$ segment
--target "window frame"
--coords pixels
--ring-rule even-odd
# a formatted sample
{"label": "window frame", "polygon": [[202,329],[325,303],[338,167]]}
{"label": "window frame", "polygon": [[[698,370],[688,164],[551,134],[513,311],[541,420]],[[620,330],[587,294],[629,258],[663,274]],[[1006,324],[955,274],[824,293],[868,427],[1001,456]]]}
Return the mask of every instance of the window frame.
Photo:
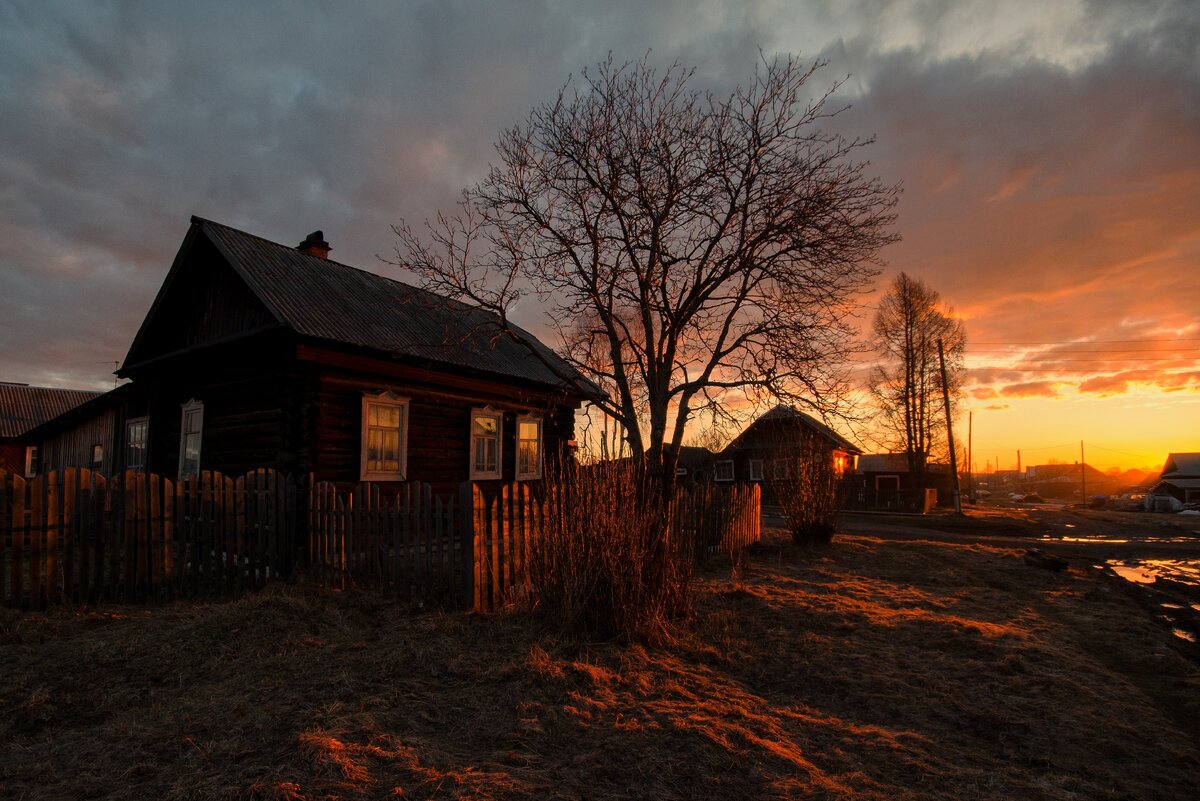
{"label": "window frame", "polygon": [[[516,481],[542,479],[543,472],[545,443],[545,437],[544,418],[530,414],[518,416],[516,422],[516,436],[514,470]],[[537,462],[534,471],[530,472],[521,470],[521,448],[522,442],[529,441],[521,437],[521,430],[522,424],[535,424],[537,428]]]}
{"label": "window frame", "polygon": [[28,445],[25,449],[25,457],[24,478],[32,478],[37,476],[41,467],[40,462],[40,450],[38,445]]}
{"label": "window frame", "polygon": [[[468,432],[469,441],[468,466],[468,475],[470,481],[489,480],[497,480],[502,478],[503,470],[503,412],[495,409],[490,406],[472,408]],[[476,470],[476,461],[477,438],[474,429],[475,421],[481,418],[487,418],[496,420],[496,432],[494,437],[496,445],[496,461],[494,470]]]}
{"label": "window frame", "polygon": [[[377,393],[365,393],[361,400],[360,415],[360,462],[359,481],[407,481],[407,451],[409,442],[408,433],[411,402],[409,398],[397,395],[389,390]],[[369,409],[373,405],[399,409],[400,425],[395,429],[399,436],[398,459],[398,470],[394,472],[368,469],[369,417]]]}
{"label": "window frame", "polygon": [[[713,478],[714,482],[725,483],[730,483],[735,481],[736,477],[735,465],[733,459],[719,460],[714,462],[714,469]],[[728,464],[728,477],[721,477],[721,468]]]}
{"label": "window frame", "polygon": [[[126,420],[125,427],[125,469],[140,472],[146,472],[148,463],[149,425],[149,416],[141,416]],[[141,442],[141,457],[140,464],[132,466],[130,457],[131,453],[131,430],[138,426],[145,427]]]}
{"label": "window frame", "polygon": [[[204,422],[204,402],[193,398],[181,406],[179,449],[177,477],[180,481],[194,475],[199,475],[202,470],[203,438]],[[196,464],[195,472],[184,473],[186,457],[186,446],[188,434],[195,434],[198,440]],[[198,412],[199,424],[197,430],[193,432],[187,429],[187,420],[191,412]]]}
{"label": "window frame", "polygon": [[753,482],[761,482],[765,480],[764,459],[748,459],[748,466],[749,480]]}
{"label": "window frame", "polygon": [[102,470],[104,462],[104,447],[103,443],[93,443],[91,450],[91,459],[89,467],[94,470]]}

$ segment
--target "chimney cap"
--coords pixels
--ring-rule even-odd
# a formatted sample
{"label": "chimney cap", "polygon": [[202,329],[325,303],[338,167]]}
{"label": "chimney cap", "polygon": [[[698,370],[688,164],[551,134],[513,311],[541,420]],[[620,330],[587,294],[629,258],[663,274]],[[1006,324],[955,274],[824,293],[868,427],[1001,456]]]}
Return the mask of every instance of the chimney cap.
{"label": "chimney cap", "polygon": [[323,257],[327,256],[331,248],[329,244],[324,238],[323,231],[317,230],[309,234],[297,247],[297,249],[308,254]]}

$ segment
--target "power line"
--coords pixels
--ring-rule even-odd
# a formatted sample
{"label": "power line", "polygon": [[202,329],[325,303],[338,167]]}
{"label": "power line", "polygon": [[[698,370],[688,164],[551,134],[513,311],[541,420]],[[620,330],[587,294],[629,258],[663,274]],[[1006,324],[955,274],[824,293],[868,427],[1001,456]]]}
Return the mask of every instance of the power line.
{"label": "power line", "polygon": [[1102,344],[1140,344],[1186,342],[1200,342],[1200,337],[1193,338],[1183,337],[1164,339],[1138,339],[1116,340],[1097,340],[1043,341],[1039,342],[1033,341],[1022,342],[1018,341],[977,341],[967,344],[984,345],[1079,345]]}
{"label": "power line", "polygon": [[[1107,348],[1084,350],[1067,349],[1054,351],[1054,353],[1081,353],[1085,354],[1108,353],[1153,353],[1195,352],[1200,353],[1200,348],[1195,347],[1187,348],[1128,349],[1115,349]],[[967,354],[990,353],[1005,354],[1011,352],[1011,349],[985,349],[973,350],[969,344],[967,348]]]}
{"label": "power line", "polygon": [[[1129,362],[1134,363],[1157,362],[1179,362],[1183,366],[1200,358],[1168,357],[1156,358],[1129,359],[1121,357],[1102,359],[1093,359],[1042,357],[1013,357],[1020,363],[1049,363],[1054,362],[1077,363],[1086,363]],[[1001,357],[980,357],[986,359],[997,360]]]}

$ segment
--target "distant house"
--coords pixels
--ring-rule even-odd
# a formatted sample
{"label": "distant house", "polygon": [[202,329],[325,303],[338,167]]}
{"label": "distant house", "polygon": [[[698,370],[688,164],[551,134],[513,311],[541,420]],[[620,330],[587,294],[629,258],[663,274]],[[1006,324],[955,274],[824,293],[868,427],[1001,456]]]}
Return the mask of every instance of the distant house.
{"label": "distant house", "polygon": [[934,490],[936,495],[932,503],[947,505],[952,503],[953,479],[949,464],[927,463],[923,486],[918,486],[910,472],[907,455],[902,453],[863,454],[858,460],[857,468],[847,482],[849,486],[848,499],[851,506],[865,508],[909,509],[916,511],[928,511],[924,496],[924,490]]}
{"label": "distant house", "polygon": [[503,333],[494,317],[475,308],[329,259],[330,247],[319,230],[293,248],[194,216],[180,249],[117,374],[131,383],[97,400],[81,414],[49,424],[39,432],[61,466],[79,462],[79,454],[62,445],[84,427],[110,430],[112,458],[105,466],[110,472],[138,468],[178,478],[210,469],[236,475],[261,466],[337,482],[422,480],[446,492],[462,481],[525,480],[541,478],[546,464],[574,445],[574,412],[595,388],[530,334],[518,330],[518,339]]}
{"label": "distant house", "polygon": [[1085,491],[1088,495],[1107,494],[1114,491],[1121,486],[1120,476],[1110,476],[1091,466],[1075,464],[1050,464],[1027,466],[1022,485],[1024,492],[1035,493],[1043,497],[1060,499],[1077,498],[1083,501],[1082,495]]}
{"label": "distant house", "polygon": [[769,504],[777,502],[769,480],[771,476],[787,470],[789,461],[804,458],[807,446],[812,445],[827,460],[839,477],[854,469],[855,460],[863,451],[825,424],[790,406],[780,404],[758,417],[712,460],[712,479],[717,482],[749,481],[764,482],[763,501]]}
{"label": "distant house", "polygon": [[36,439],[29,434],[38,426],[98,396],[98,392],[84,390],[38,387],[18,383],[0,382],[0,469],[29,476],[38,473],[41,460]]}
{"label": "distant house", "polygon": [[[1200,503],[1200,453],[1173,453],[1168,456],[1161,474],[1146,498],[1146,509],[1177,511],[1185,504]],[[1166,499],[1174,499],[1175,504]]]}
{"label": "distant house", "polygon": [[679,479],[687,479],[693,482],[698,482],[710,480],[712,476],[712,465],[715,455],[708,447],[696,446],[681,446],[677,455],[676,466],[676,474]]}

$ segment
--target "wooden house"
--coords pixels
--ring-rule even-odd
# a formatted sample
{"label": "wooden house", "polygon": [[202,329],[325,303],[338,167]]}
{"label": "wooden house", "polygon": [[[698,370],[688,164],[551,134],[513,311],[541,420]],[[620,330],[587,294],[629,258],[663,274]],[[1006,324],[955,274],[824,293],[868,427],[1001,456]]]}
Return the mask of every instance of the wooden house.
{"label": "wooden house", "polygon": [[805,458],[814,450],[830,463],[837,476],[842,476],[853,469],[856,458],[863,452],[857,446],[820,421],[787,405],[780,404],[758,417],[712,460],[712,478],[719,483],[739,481],[763,482],[763,502],[769,504],[777,503],[769,478],[789,469],[788,461]]}
{"label": "wooden house", "polygon": [[1178,511],[1188,504],[1200,504],[1200,453],[1173,453],[1168,456],[1161,473],[1146,497],[1146,508],[1153,511]]}
{"label": "wooden house", "polygon": [[953,503],[953,477],[949,465],[940,463],[927,463],[923,485],[919,486],[910,471],[906,453],[883,453],[879,454],[865,454],[860,457],[854,474],[847,479],[847,503],[851,508],[886,509],[927,512],[936,504],[948,505]]}
{"label": "wooden house", "polygon": [[[108,416],[113,433],[111,470],[142,469],[176,478],[209,469],[235,475],[261,466],[341,483],[423,481],[446,493],[463,481],[533,480],[574,444],[574,412],[595,388],[529,333],[504,334],[494,317],[475,308],[329,259],[330,247],[319,230],[293,248],[194,216],[180,249],[117,374],[131,383],[95,404],[93,413]],[[81,419],[47,427],[41,434],[50,441],[87,422]]]}
{"label": "wooden house", "polygon": [[[0,382],[0,469],[28,476],[38,473],[42,460],[38,445],[38,439],[33,433],[40,425],[98,396],[98,392],[84,390],[38,387],[18,383]],[[87,458],[103,457],[103,451],[95,451],[90,442]]]}

